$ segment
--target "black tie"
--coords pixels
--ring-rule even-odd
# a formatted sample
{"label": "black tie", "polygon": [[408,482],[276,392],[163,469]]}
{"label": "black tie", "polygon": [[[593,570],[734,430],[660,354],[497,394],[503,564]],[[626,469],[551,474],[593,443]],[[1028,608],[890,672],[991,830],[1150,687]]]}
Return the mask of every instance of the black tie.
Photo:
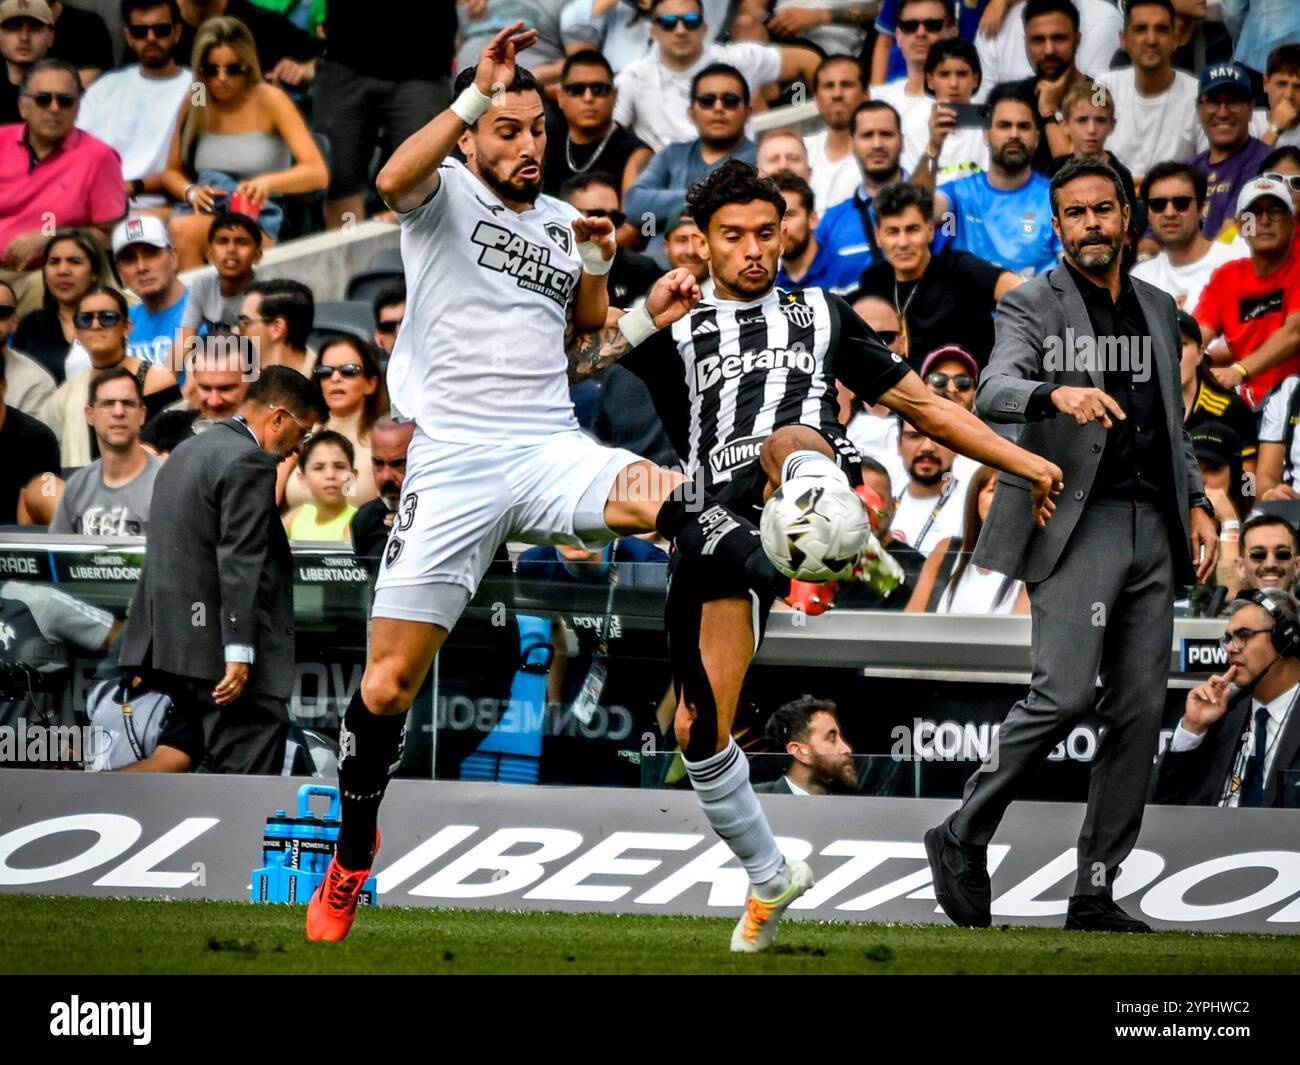
{"label": "black tie", "polygon": [[1239,807],[1258,807],[1262,805],[1264,785],[1264,772],[1263,767],[1266,750],[1266,725],[1269,712],[1262,706],[1258,706],[1253,713],[1254,724],[1252,749],[1246,763]]}

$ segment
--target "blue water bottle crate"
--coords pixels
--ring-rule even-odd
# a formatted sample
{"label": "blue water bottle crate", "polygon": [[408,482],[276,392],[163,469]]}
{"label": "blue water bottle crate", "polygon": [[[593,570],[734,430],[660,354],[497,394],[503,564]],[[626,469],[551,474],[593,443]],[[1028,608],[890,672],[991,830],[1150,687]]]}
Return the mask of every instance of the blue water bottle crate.
{"label": "blue water bottle crate", "polygon": [[[306,903],[323,878],[336,847],[340,822],[340,796],[337,788],[318,784],[304,784],[298,789],[296,815],[291,817],[285,809],[276,810],[274,816],[268,818],[263,838],[263,865],[251,872],[250,897],[254,903]],[[377,890],[374,877],[369,877],[360,896],[360,905],[377,905]],[[329,807],[322,817],[314,814],[309,804],[313,795],[329,799]]]}

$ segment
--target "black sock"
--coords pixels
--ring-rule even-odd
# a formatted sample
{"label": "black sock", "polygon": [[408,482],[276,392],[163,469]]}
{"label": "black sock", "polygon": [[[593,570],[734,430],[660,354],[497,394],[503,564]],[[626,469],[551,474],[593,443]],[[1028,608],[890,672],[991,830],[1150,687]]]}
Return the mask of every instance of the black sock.
{"label": "black sock", "polygon": [[734,567],[743,572],[746,582],[757,591],[781,599],[789,594],[791,582],[774,568],[763,551],[757,527],[708,495],[699,498],[695,486],[688,482],[680,486],[661,507],[656,519],[657,530],[667,539],[673,540],[684,554],[711,557],[721,565]]}
{"label": "black sock", "polygon": [[338,861],[346,869],[353,871],[369,868],[373,860],[378,811],[390,776],[400,761],[405,735],[406,713],[382,716],[372,713],[363,700],[359,686],[345,712],[340,738],[339,781],[342,820],[336,850]]}

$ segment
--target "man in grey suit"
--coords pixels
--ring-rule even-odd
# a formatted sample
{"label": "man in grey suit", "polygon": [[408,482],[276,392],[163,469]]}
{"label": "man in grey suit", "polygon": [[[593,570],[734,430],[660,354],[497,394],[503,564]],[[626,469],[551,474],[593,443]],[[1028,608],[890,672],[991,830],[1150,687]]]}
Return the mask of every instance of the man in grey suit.
{"label": "man in grey suit", "polygon": [[1172,636],[1175,589],[1214,573],[1218,532],[1183,419],[1179,372],[1180,339],[1173,302],[1167,294],[1126,274],[1121,259],[1130,212],[1119,176],[1101,159],[1073,159],[1051,181],[1052,222],[1064,246],[1063,263],[1007,294],[998,307],[995,346],[977,392],[977,410],[987,421],[1019,424],[1019,444],[1061,466],[1065,485],[1050,524],[1035,526],[1024,481],[1002,474],[973,558],[977,564],[1027,582],[1032,614],[1032,672],[1030,692],[1008,713],[988,762],[969,778],[960,809],[924,837],[938,901],[955,924],[980,927],[990,925],[991,887],[986,865],[987,844],[1020,787],[1093,704],[1097,677],[1102,681],[1096,708],[1104,727],[1092,768],[1086,815],[1078,843],[1078,869],[1065,927],[1117,931],[1150,931],[1113,902],[1113,880],[1138,835],[1158,742]]}
{"label": "man in grey suit", "polygon": [[275,499],[277,466],[327,414],[320,392],[306,377],[285,366],[264,367],[236,415],[181,443],[158,472],[153,491],[146,558],[123,634],[120,664],[146,675],[148,685],[171,694],[174,705],[156,751],[132,769],[178,772],[193,768],[230,773],[279,773],[282,768],[288,723],[286,701],[292,692],[294,653],[291,555]]}

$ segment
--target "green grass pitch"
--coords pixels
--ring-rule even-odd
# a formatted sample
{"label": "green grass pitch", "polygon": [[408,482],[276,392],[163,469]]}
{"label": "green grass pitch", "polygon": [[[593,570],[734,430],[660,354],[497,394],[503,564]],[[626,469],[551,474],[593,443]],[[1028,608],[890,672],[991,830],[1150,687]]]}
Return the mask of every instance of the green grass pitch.
{"label": "green grass pitch", "polygon": [[303,933],[304,907],[227,902],[139,900],[0,895],[0,973],[21,974],[598,973],[913,974],[917,973],[1140,974],[1300,974],[1300,937],[1169,932],[1146,935],[1120,935],[1019,927],[967,930],[950,927],[787,921],[773,950],[760,956],[732,955],[727,949],[733,921],[717,918],[504,912],[385,907],[362,911],[350,937],[340,944],[307,943]]}

